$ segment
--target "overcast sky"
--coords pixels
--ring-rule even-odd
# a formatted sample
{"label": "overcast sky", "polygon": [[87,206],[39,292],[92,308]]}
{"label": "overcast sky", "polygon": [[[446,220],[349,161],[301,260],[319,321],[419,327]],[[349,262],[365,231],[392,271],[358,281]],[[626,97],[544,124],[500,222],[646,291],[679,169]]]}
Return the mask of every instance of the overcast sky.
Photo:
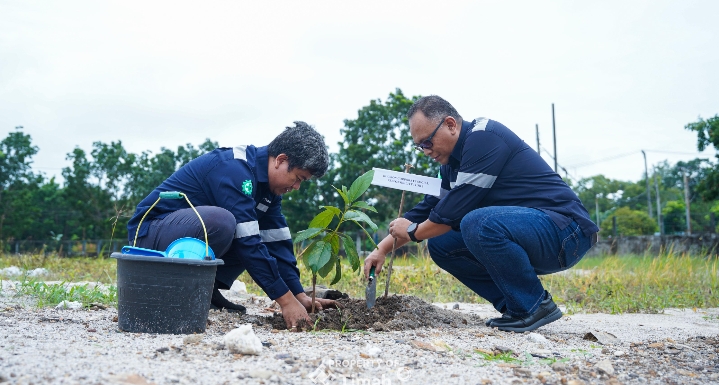
{"label": "overcast sky", "polygon": [[[719,114],[719,1],[612,1],[590,2],[562,1],[445,2],[333,1],[292,2],[14,1],[0,1],[0,134],[3,138],[20,124],[40,149],[33,167],[49,176],[59,174],[75,145],[89,151],[94,141],[120,141],[132,153],[201,142],[208,137],[226,147],[242,144],[264,145],[295,120],[306,120],[325,136],[332,152],[337,150],[343,120],[356,118],[358,109],[400,87],[407,96],[437,94],[451,102],[465,118],[484,116],[503,123],[536,149],[535,124],[539,124],[541,145],[553,153],[551,104],[555,102],[558,158],[573,179],[601,174],[614,179],[639,180],[645,170],[641,150],[647,150],[648,164],[715,156],[714,148],[701,154],[696,151],[696,134],[683,129],[684,124]],[[550,155],[542,155],[553,166]]]}

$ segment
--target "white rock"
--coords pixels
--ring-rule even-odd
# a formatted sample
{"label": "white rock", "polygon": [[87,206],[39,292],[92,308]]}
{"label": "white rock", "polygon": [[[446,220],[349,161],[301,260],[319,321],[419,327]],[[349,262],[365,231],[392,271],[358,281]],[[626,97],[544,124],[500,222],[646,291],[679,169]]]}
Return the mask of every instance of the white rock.
{"label": "white rock", "polygon": [[595,366],[599,371],[604,373],[610,376],[614,375],[615,370],[613,367],[612,363],[608,360],[603,360],[596,363]]}
{"label": "white rock", "polygon": [[262,344],[259,338],[254,334],[251,324],[245,324],[227,333],[224,337],[224,344],[232,353],[250,354],[259,355],[262,351]]}
{"label": "white rock", "polygon": [[10,276],[14,276],[21,275],[22,273],[22,269],[21,269],[16,266],[11,266],[6,268],[0,269],[0,273],[1,275]]}
{"label": "white rock", "polygon": [[552,353],[550,350],[544,349],[536,349],[532,351],[531,350],[530,354],[540,355],[541,356],[548,357],[552,355]]}
{"label": "white rock", "polygon": [[382,352],[382,349],[376,346],[368,345],[367,350],[366,348],[365,354],[371,357],[379,357]]}
{"label": "white rock", "polygon": [[616,351],[612,354],[616,357],[624,356],[626,352],[619,350]]}
{"label": "white rock", "polygon": [[77,310],[82,308],[83,307],[82,303],[73,301],[69,301],[65,300],[61,302],[55,307],[58,309],[64,309]]}
{"label": "white rock", "polygon": [[269,370],[259,369],[254,369],[249,372],[249,376],[253,378],[264,379],[270,379],[274,374],[275,373]]}
{"label": "white rock", "polygon": [[43,268],[35,268],[37,269],[29,270],[26,274],[30,277],[36,277],[46,275],[50,274],[49,273],[49,271],[47,269]]}
{"label": "white rock", "polygon": [[247,294],[246,285],[245,283],[238,280],[235,280],[232,285],[230,289],[230,293],[234,295]]}
{"label": "white rock", "polygon": [[538,343],[548,343],[549,341],[543,336],[537,333],[529,333],[529,335],[527,337],[529,340]]}

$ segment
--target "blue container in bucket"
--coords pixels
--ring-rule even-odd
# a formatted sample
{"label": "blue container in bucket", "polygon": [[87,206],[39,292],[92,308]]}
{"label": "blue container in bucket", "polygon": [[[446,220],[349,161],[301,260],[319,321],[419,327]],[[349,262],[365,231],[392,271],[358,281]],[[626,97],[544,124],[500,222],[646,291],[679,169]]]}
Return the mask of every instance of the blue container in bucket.
{"label": "blue container in bucket", "polygon": [[[122,253],[112,253],[111,257],[117,259],[118,317],[118,325],[121,330],[132,332],[178,334],[201,333],[205,331],[217,266],[225,263],[216,259],[214,253],[206,242],[193,238],[181,238],[173,242],[164,252],[136,247],[137,232],[132,246],[123,247]],[[138,226],[138,230],[148,212],[163,198],[178,199],[184,197],[190,205],[194,209],[185,194],[177,192],[164,192],[148,210]],[[207,234],[204,223],[200,217],[205,236],[207,241]]]}
{"label": "blue container in bucket", "polygon": [[153,256],[157,257],[189,259],[208,260],[215,260],[215,255],[212,249],[207,246],[205,242],[192,237],[185,237],[176,240],[170,244],[164,252],[155,250],[130,246],[125,246],[121,249],[122,254],[131,255]]}

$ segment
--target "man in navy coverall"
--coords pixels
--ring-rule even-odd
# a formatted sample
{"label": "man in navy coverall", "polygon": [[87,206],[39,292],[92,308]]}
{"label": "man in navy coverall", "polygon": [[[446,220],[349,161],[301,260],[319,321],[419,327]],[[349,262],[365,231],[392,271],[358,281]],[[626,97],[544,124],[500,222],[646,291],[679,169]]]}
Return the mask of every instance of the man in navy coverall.
{"label": "man in navy coverall", "polygon": [[[309,321],[308,310],[312,308],[311,298],[305,294],[300,281],[289,228],[281,211],[282,194],[299,189],[301,183],[312,177],[321,177],[328,169],[328,155],[323,137],[305,122],[295,122],[295,127],[288,127],[267,146],[257,147],[251,145],[216,149],[189,162],[169,177],[140,203],[128,224],[131,245],[141,217],[163,191],[178,191],[186,194],[205,222],[208,231],[209,245],[225,265],[218,266],[211,302],[213,308],[245,313],[245,308],[224,298],[218,289],[229,289],[236,278],[246,270],[270,298],[280,305],[288,328],[295,328],[301,320]],[[204,232],[197,216],[184,200],[163,199],[153,208],[139,230],[137,246],[164,251],[170,243],[181,237],[194,237],[204,241]],[[316,299],[316,309],[336,306],[335,301]]]}
{"label": "man in navy coverall", "polygon": [[576,264],[596,241],[597,227],[576,195],[537,153],[501,123],[483,117],[466,122],[449,102],[435,95],[419,99],[408,111],[410,133],[417,149],[441,164],[442,189],[439,197],[428,196],[412,210],[390,224],[390,233],[365,260],[365,276],[373,265],[380,270],[396,238],[398,247],[410,241],[416,242],[427,239],[430,256],[436,263],[494,306],[503,316],[487,320],[486,325],[506,331],[530,331],[559,319],[562,314],[537,276],[565,270]]}

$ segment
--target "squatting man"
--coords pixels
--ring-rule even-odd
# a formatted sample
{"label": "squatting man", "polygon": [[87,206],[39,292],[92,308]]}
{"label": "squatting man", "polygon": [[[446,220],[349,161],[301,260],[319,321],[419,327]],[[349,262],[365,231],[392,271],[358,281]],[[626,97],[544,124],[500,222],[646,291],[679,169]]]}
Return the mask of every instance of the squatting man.
{"label": "squatting man", "polygon": [[[309,322],[308,312],[312,307],[312,299],[304,293],[292,245],[291,235],[281,209],[282,195],[300,188],[301,183],[313,177],[320,177],[327,171],[329,159],[323,137],[305,122],[295,122],[295,127],[288,127],[267,146],[257,147],[250,145],[231,148],[218,148],[191,161],[170,176],[140,203],[128,224],[129,235],[134,236],[141,217],[158,198],[162,191],[182,191],[196,207],[207,228],[209,245],[224,265],[218,265],[211,300],[212,308],[245,313],[245,307],[227,300],[218,289],[228,289],[239,275],[246,270],[267,295],[281,306],[284,319],[288,328],[295,329],[302,321]],[[184,237],[205,238],[202,226],[196,214],[184,200],[162,199],[150,212],[139,230],[136,246],[164,251],[174,240]],[[336,305],[335,301],[317,298],[314,306],[319,310]]]}
{"label": "squatting man", "polygon": [[493,305],[503,316],[487,320],[486,325],[506,331],[530,331],[559,319],[563,315],[539,280],[538,276],[568,269],[577,263],[596,242],[598,229],[577,196],[540,156],[508,128],[496,121],[484,118],[465,121],[450,103],[438,96],[431,95],[420,99],[413,104],[407,114],[410,132],[416,148],[439,163],[442,189],[439,197],[428,195],[402,218],[392,221],[389,226],[389,234],[365,260],[364,269],[366,277],[373,265],[379,273],[396,237],[398,247],[412,241],[428,240],[428,250],[434,262]]}

